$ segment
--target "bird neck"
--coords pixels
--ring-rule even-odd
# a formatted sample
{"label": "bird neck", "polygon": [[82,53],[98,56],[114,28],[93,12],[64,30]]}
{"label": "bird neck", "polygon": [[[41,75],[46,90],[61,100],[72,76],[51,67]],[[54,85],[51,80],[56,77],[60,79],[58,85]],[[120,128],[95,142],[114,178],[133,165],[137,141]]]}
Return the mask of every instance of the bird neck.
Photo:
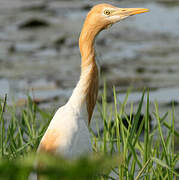
{"label": "bird neck", "polygon": [[98,91],[98,69],[95,61],[95,57],[94,42],[96,35],[92,30],[90,31],[84,24],[84,26],[81,33],[79,41],[79,45],[81,56],[81,72],[80,79],[76,87],[73,92],[71,97],[69,101],[73,103],[70,104],[74,107],[74,109],[80,112],[85,102],[88,115],[88,125],[89,125],[93,112],[96,103]]}

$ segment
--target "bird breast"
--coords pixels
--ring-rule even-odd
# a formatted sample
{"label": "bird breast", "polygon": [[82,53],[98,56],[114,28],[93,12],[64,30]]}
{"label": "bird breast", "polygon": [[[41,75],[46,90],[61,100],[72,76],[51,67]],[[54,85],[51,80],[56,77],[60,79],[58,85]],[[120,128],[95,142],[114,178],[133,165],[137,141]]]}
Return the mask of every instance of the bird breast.
{"label": "bird breast", "polygon": [[77,113],[69,106],[64,106],[60,108],[59,109],[54,116],[46,132],[43,137],[39,146],[39,151],[51,152],[52,153],[59,154],[63,156],[71,158],[72,156],[76,157],[83,154],[87,152],[91,149],[90,139],[90,135],[87,127],[84,120],[82,115],[81,117],[81,113]]}

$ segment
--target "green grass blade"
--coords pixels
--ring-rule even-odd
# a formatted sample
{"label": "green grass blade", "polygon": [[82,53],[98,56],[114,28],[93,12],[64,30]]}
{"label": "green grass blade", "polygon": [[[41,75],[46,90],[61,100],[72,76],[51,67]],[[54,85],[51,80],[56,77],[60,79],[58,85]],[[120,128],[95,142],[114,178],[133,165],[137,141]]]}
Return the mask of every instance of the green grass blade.
{"label": "green grass blade", "polygon": [[177,176],[178,177],[179,177],[179,173],[176,172],[170,167],[159,159],[154,157],[152,157],[151,160],[162,167],[167,169]]}
{"label": "green grass blade", "polygon": [[148,159],[145,164],[144,164],[142,168],[136,177],[135,180],[138,180],[147,167],[150,162],[151,159]]}
{"label": "green grass blade", "polygon": [[3,104],[1,111],[0,117],[1,127],[1,155],[3,158],[4,154],[4,146],[5,132],[5,125],[4,127],[5,124],[3,115],[5,111],[7,100],[7,95],[6,93]]}
{"label": "green grass blade", "polygon": [[168,154],[166,146],[164,139],[164,137],[162,131],[160,120],[159,114],[158,111],[158,105],[159,104],[155,103],[156,116],[158,124],[159,135],[160,135],[161,140],[164,151],[164,154],[167,165],[168,163],[169,165]]}
{"label": "green grass blade", "polygon": [[[131,131],[129,139],[130,142],[132,140],[137,129],[137,127],[141,113],[143,102],[144,98],[145,90],[144,90],[139,104],[137,112],[135,116],[133,125]],[[134,146],[135,146],[134,142],[133,145]]]}

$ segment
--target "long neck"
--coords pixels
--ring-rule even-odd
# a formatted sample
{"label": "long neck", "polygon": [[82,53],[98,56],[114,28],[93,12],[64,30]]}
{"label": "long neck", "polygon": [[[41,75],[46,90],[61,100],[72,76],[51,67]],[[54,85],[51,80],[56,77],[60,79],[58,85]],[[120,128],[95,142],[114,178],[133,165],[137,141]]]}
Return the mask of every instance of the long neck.
{"label": "long neck", "polygon": [[79,46],[81,54],[81,74],[80,79],[72,94],[71,99],[70,97],[69,101],[77,111],[80,111],[85,102],[88,114],[88,122],[89,124],[92,116],[92,115],[96,102],[98,91],[98,71],[95,59],[94,41],[96,34],[92,31],[90,31],[88,27],[84,24],[80,37],[79,42]]}

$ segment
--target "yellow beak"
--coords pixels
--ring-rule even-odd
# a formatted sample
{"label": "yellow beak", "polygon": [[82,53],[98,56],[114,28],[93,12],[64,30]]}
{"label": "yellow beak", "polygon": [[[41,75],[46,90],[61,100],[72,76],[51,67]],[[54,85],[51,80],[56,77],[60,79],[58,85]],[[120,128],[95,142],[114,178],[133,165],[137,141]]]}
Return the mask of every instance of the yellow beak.
{"label": "yellow beak", "polygon": [[144,13],[149,11],[149,9],[141,8],[127,8],[123,10],[126,10],[126,12],[130,17],[132,15]]}
{"label": "yellow beak", "polygon": [[125,17],[133,15],[138,14],[144,13],[149,11],[149,9],[143,8],[119,8],[118,10],[114,12],[114,15],[118,15],[127,16]]}

